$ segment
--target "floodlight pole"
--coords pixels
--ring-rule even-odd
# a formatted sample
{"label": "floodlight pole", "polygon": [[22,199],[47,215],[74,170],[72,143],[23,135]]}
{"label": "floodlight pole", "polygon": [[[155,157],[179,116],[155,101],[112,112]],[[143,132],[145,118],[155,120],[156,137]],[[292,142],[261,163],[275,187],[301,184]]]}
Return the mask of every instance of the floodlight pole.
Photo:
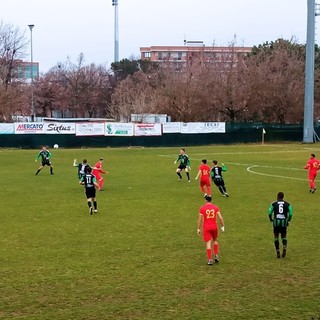
{"label": "floodlight pole", "polygon": [[308,6],[307,29],[306,59],[305,68],[305,87],[304,110],[304,116],[303,139],[303,143],[314,143],[314,75],[315,53],[315,17],[320,14],[316,11],[316,7],[315,0],[308,0]]}
{"label": "floodlight pole", "polygon": [[115,10],[114,13],[114,62],[118,62],[119,60],[119,33],[118,14],[118,0],[112,0],[112,5],[113,5]]}
{"label": "floodlight pole", "polygon": [[33,79],[33,44],[32,35],[32,31],[34,27],[34,25],[32,24],[28,25],[28,26],[30,30],[30,39],[31,57],[30,71],[31,79],[31,122],[34,122],[35,118],[34,105],[34,96]]}

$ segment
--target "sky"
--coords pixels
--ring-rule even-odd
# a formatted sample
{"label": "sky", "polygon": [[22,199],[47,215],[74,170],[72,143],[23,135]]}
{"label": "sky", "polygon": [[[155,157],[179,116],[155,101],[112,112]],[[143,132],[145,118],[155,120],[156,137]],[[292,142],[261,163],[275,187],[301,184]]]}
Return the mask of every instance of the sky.
{"label": "sky", "polygon": [[[304,44],[306,40],[307,18],[307,0],[149,0],[118,0],[119,28],[119,58],[140,58],[140,47],[160,45],[183,45],[183,39],[203,41],[206,46],[228,46],[236,36],[237,46],[250,46],[262,44],[268,41],[273,41],[279,38],[290,39],[294,37],[298,43]],[[35,25],[32,32],[33,56],[33,61],[39,62],[40,72],[44,73],[59,63],[66,62],[68,58],[75,64],[80,53],[84,54],[86,64],[94,63],[109,66],[114,60],[114,8],[111,0],[1,0],[0,19],[4,23],[13,25],[25,33],[26,40],[30,40],[29,24]],[[31,52],[30,45],[26,50],[25,61],[30,61]],[[315,36],[318,44],[320,32]],[[320,16],[316,20],[319,27]]]}

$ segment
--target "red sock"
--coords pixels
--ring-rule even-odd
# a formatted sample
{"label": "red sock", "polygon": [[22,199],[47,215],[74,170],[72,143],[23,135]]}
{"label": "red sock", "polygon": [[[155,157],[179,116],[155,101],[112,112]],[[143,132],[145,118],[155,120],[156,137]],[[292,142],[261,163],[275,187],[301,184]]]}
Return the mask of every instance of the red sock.
{"label": "red sock", "polygon": [[205,189],[204,186],[201,185],[200,187],[203,193],[205,193]]}
{"label": "red sock", "polygon": [[104,183],[104,179],[102,178],[103,179],[99,180],[99,186],[101,190],[102,188]]}
{"label": "red sock", "polygon": [[219,245],[218,244],[214,244],[213,246],[214,252],[214,254],[218,254],[219,252]]}
{"label": "red sock", "polygon": [[208,195],[211,195],[211,187],[209,186],[207,186]]}
{"label": "red sock", "polygon": [[315,186],[315,182],[314,181],[310,181],[310,189],[314,189]]}
{"label": "red sock", "polygon": [[207,249],[207,254],[208,260],[212,259],[212,250],[211,249]]}

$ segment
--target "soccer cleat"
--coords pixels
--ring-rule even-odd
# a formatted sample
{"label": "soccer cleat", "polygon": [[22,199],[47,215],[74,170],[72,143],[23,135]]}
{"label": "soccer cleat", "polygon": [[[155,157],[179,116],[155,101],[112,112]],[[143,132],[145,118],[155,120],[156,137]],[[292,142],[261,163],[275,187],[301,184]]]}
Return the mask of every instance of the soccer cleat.
{"label": "soccer cleat", "polygon": [[280,252],[281,251],[277,250],[277,254],[276,257],[279,258],[280,258]]}
{"label": "soccer cleat", "polygon": [[219,263],[219,259],[218,254],[216,254],[214,259],[215,261],[215,263]]}
{"label": "soccer cleat", "polygon": [[317,190],[316,189],[317,188],[312,189],[311,193],[313,193]]}
{"label": "soccer cleat", "polygon": [[182,179],[180,178],[179,177],[178,182],[181,182]]}
{"label": "soccer cleat", "polygon": [[93,213],[93,208],[91,207],[90,206],[89,211],[90,215],[94,214]]}
{"label": "soccer cleat", "polygon": [[204,197],[205,199],[207,195],[207,194],[205,192]]}
{"label": "soccer cleat", "polygon": [[189,183],[192,181],[188,180]]}
{"label": "soccer cleat", "polygon": [[96,213],[99,211],[96,209],[93,211]]}
{"label": "soccer cleat", "polygon": [[286,246],[283,247],[282,257],[284,258],[286,255]]}
{"label": "soccer cleat", "polygon": [[213,260],[211,259],[209,259],[207,263],[209,265],[213,265]]}

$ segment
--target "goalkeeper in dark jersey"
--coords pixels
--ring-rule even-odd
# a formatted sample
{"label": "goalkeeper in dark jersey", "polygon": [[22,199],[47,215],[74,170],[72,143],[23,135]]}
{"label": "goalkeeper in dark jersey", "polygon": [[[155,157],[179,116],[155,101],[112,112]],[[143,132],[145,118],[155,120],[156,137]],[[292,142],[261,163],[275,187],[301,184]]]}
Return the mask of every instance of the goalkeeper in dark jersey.
{"label": "goalkeeper in dark jersey", "polygon": [[48,166],[50,167],[50,174],[53,175],[53,168],[50,158],[51,160],[52,155],[50,151],[49,152],[45,146],[43,146],[41,150],[37,155],[35,160],[37,163],[38,158],[42,157],[41,158],[41,162],[42,162],[36,173],[37,176],[40,171],[41,171],[43,167],[47,165]]}
{"label": "goalkeeper in dark jersey", "polygon": [[180,149],[179,155],[177,159],[175,160],[174,164],[176,164],[179,160],[180,162],[180,163],[176,171],[176,172],[179,177],[179,181],[183,180],[182,179],[181,172],[183,170],[185,170],[187,177],[189,183],[190,181],[189,169],[190,171],[191,169],[190,164],[190,160],[188,156],[185,152],[185,149]]}
{"label": "goalkeeper in dark jersey", "polygon": [[270,221],[273,222],[274,239],[274,243],[276,251],[277,258],[280,258],[280,254],[279,233],[281,236],[283,246],[282,257],[286,257],[287,245],[287,228],[292,218],[292,211],[293,213],[292,207],[290,203],[284,200],[284,192],[279,192],[277,196],[277,201],[275,201],[269,206],[268,213]]}

